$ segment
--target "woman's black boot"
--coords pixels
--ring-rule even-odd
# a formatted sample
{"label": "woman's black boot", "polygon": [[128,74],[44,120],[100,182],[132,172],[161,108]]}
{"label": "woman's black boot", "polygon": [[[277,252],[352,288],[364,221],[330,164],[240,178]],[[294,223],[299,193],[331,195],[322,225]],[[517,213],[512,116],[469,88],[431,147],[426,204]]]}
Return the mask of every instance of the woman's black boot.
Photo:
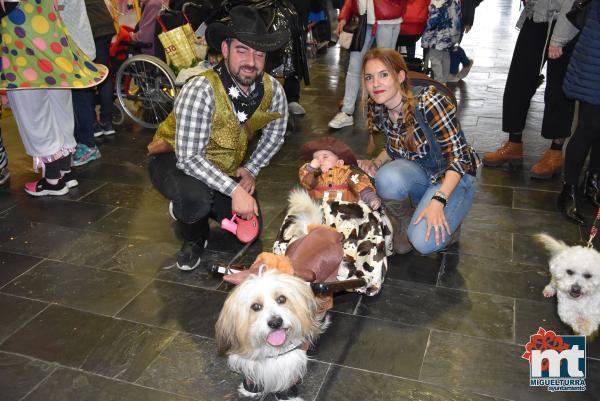
{"label": "woman's black boot", "polygon": [[576,191],[576,186],[565,183],[564,182],[562,190],[558,198],[557,203],[559,210],[572,221],[580,225],[584,225],[584,220],[578,210],[579,209]]}
{"label": "woman's black boot", "polygon": [[596,207],[600,207],[600,178],[598,173],[592,173],[588,170],[585,174],[585,178],[583,184],[583,193]]}

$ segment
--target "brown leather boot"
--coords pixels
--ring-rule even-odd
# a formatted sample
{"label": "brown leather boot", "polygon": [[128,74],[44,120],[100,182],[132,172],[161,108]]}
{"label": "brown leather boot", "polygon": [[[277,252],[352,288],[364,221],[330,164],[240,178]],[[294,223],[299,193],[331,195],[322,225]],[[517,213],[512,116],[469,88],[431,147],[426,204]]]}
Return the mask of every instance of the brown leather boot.
{"label": "brown leather boot", "polygon": [[483,165],[491,167],[497,167],[507,163],[513,166],[521,165],[523,160],[523,144],[507,141],[497,150],[493,152],[488,152],[484,154],[483,161]]}
{"label": "brown leather boot", "polygon": [[408,239],[407,232],[412,216],[415,210],[409,198],[402,200],[383,200],[386,214],[390,220],[393,230],[393,248],[395,253],[400,254],[405,254],[411,251],[413,248]]}
{"label": "brown leather boot", "polygon": [[560,174],[562,166],[562,151],[558,150],[548,149],[544,154],[540,160],[531,168],[530,173],[530,178],[541,179],[549,179],[556,174]]}

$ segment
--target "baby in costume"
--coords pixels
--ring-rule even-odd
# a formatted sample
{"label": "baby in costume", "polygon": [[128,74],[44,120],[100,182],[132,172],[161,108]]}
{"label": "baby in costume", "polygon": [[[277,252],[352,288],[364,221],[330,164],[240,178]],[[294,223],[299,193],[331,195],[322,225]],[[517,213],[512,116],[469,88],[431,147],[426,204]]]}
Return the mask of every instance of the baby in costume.
{"label": "baby in costume", "polygon": [[301,185],[308,190],[311,197],[318,200],[324,199],[328,201],[332,200],[354,202],[361,200],[375,210],[381,206],[381,199],[377,196],[376,191],[367,174],[357,167],[357,161],[350,148],[344,142],[332,137],[328,137],[308,142],[303,145],[300,151],[301,160],[311,160],[299,169],[299,177]]}

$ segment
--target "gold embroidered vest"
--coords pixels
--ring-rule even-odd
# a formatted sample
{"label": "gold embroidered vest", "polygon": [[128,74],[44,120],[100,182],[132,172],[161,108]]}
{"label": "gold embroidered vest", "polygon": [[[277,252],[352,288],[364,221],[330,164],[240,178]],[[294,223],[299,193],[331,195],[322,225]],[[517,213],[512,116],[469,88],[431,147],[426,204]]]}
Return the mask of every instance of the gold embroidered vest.
{"label": "gold embroidered vest", "polygon": [[271,78],[267,73],[263,74],[264,94],[259,107],[245,123],[241,125],[232,107],[224,87],[217,73],[211,69],[202,73],[209,81],[213,90],[213,95],[216,102],[211,124],[211,134],[206,150],[206,158],[231,177],[235,175],[235,171],[242,163],[246,154],[249,140],[248,133],[253,136],[257,131],[263,128],[270,122],[280,117],[280,113],[267,111],[272,101],[273,93]]}

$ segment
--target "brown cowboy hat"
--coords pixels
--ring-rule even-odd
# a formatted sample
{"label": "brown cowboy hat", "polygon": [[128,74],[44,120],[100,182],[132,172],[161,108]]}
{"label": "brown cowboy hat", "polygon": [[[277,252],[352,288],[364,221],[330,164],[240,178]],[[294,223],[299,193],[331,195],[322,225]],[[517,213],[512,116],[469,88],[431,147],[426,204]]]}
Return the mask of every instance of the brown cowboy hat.
{"label": "brown cowboy hat", "polygon": [[310,141],[303,145],[300,150],[300,156],[302,160],[312,160],[314,153],[319,150],[327,150],[337,155],[340,159],[344,160],[344,164],[356,166],[357,164],[357,160],[352,151],[345,143],[340,140],[330,136],[329,136],[322,139]]}
{"label": "brown cowboy hat", "polygon": [[207,42],[210,47],[216,50],[220,50],[222,41],[229,38],[236,39],[253,49],[259,51],[268,52],[280,49],[290,40],[290,34],[288,30],[277,30],[273,32],[269,32],[267,25],[256,9],[248,6],[237,6],[232,8],[229,13],[230,20],[228,24],[219,21],[209,24],[206,30],[205,37]]}

